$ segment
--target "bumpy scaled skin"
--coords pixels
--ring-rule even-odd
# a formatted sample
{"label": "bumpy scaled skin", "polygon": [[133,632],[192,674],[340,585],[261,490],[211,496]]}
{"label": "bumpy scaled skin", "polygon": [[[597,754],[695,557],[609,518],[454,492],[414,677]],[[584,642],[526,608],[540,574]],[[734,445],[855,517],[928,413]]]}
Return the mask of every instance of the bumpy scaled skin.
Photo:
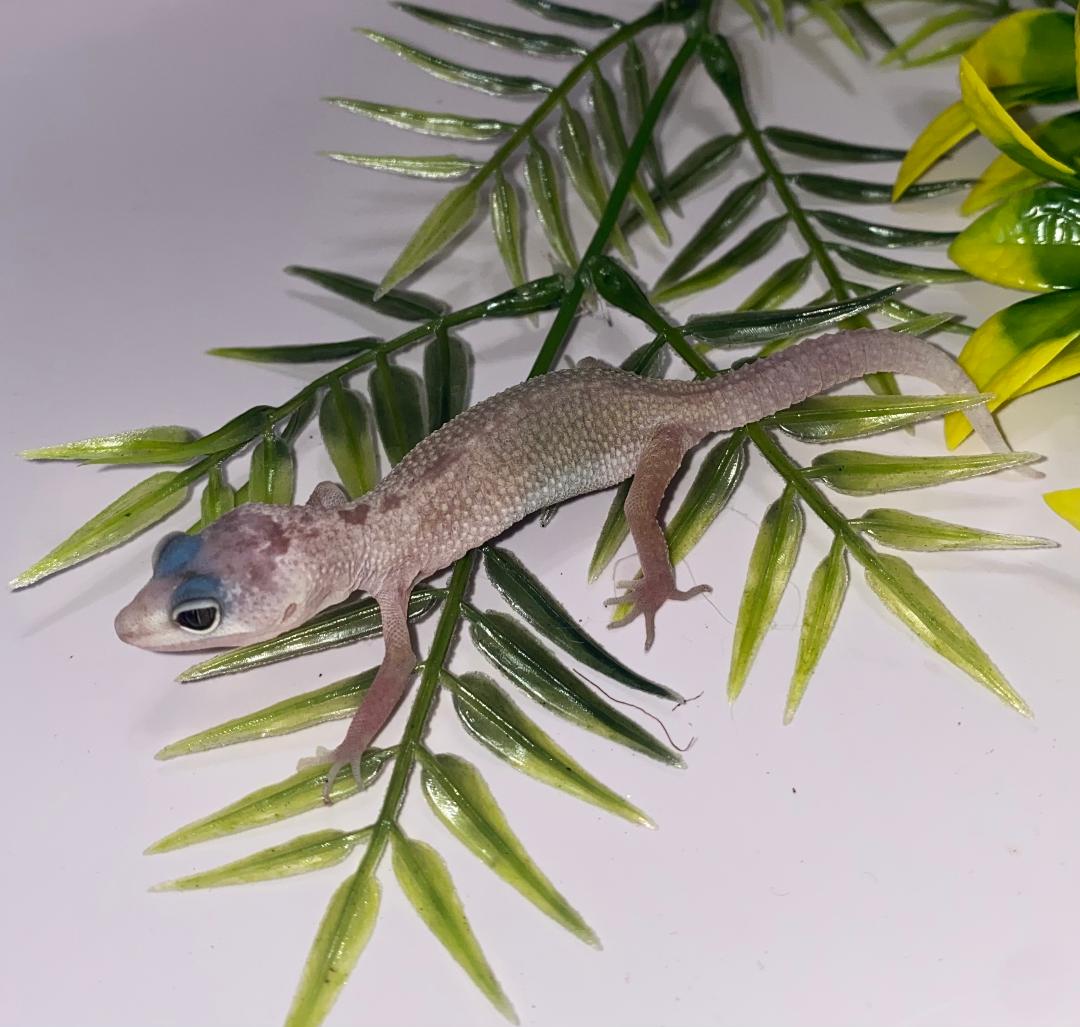
{"label": "bumpy scaled skin", "polygon": [[[623,624],[641,614],[646,624],[646,648],[653,642],[655,612],[669,599],[684,599],[707,587],[678,591],[657,513],[665,491],[687,451],[708,434],[732,430],[864,374],[889,371],[921,377],[954,394],[975,391],[971,380],[947,354],[919,338],[869,329],[822,336],[702,383],[646,380],[593,360],[520,384],[474,406],[418,444],[372,492],[351,503],[338,486],[323,482],[305,507],[244,506],[230,512],[196,536],[170,535],[155,553],[153,578],[115,620],[118,636],[143,648],[171,651],[242,645],[276,636],[357,590],[368,590],[380,604],[386,650],[380,670],[338,749],[314,759],[333,761],[326,789],[343,766],[357,763],[403,696],[416,661],[405,616],[411,587],[540,508],[634,477],[624,508],[644,573],[636,582],[620,583],[633,607]],[[982,407],[965,412],[983,441],[995,452],[1009,449],[991,417]]]}

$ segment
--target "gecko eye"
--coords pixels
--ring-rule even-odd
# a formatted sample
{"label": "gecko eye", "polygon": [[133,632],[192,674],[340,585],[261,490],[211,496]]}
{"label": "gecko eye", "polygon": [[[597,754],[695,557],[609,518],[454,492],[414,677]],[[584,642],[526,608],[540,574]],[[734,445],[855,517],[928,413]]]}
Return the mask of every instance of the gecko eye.
{"label": "gecko eye", "polygon": [[172,611],[172,620],[183,629],[195,633],[208,633],[218,626],[221,618],[221,608],[216,600],[207,598],[187,600],[179,604]]}

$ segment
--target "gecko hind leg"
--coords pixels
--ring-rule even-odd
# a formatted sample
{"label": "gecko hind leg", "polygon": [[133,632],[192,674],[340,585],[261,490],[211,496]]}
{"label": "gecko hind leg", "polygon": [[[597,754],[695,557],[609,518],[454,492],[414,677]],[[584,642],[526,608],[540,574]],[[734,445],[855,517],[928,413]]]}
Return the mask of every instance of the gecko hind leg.
{"label": "gecko hind leg", "polygon": [[412,582],[408,586],[377,595],[383,627],[385,654],[375,678],[362,700],[341,743],[332,752],[320,748],[315,756],[301,761],[301,767],[331,762],[323,792],[324,803],[331,803],[330,795],[336,778],[346,767],[350,767],[358,785],[362,786],[361,759],[394,712],[404,696],[417,661],[410,639],[407,617],[408,599]]}
{"label": "gecko hind leg", "polygon": [[658,521],[658,511],[664,495],[687,451],[694,443],[681,428],[672,427],[660,430],[649,439],[642,454],[624,505],[627,521],[641,564],[642,576],[632,581],[618,581],[615,587],[626,590],[623,594],[606,599],[604,606],[631,603],[631,611],[609,624],[609,628],[623,627],[641,615],[645,619],[645,650],[651,649],[655,636],[655,614],[667,600],[685,600],[712,589],[707,585],[699,585],[687,590],[677,589],[664,533]]}

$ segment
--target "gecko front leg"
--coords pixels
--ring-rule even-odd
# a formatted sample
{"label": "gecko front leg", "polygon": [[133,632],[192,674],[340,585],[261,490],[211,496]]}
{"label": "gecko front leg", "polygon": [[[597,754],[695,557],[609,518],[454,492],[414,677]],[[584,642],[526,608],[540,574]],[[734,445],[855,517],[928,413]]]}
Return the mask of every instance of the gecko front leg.
{"label": "gecko front leg", "polygon": [[341,743],[331,753],[321,749],[317,756],[300,761],[302,767],[331,762],[323,792],[324,802],[330,803],[330,792],[338,775],[345,767],[350,767],[357,783],[361,783],[360,760],[393,713],[406,693],[410,678],[417,662],[408,627],[407,608],[413,582],[411,578],[405,584],[387,585],[375,595],[380,610],[385,646],[384,657],[374,680],[362,700]]}
{"label": "gecko front leg", "polygon": [[633,608],[625,615],[607,626],[612,628],[624,626],[640,615],[644,617],[646,628],[645,650],[651,649],[655,635],[655,613],[669,599],[684,600],[712,589],[707,585],[699,585],[687,590],[677,589],[664,533],[658,521],[659,508],[668,487],[689,448],[698,440],[688,436],[684,429],[672,426],[660,430],[649,439],[640,458],[624,506],[628,526],[635,544],[643,575],[633,581],[618,581],[615,586],[626,590],[623,595],[609,598],[604,605],[620,605],[629,601]]}

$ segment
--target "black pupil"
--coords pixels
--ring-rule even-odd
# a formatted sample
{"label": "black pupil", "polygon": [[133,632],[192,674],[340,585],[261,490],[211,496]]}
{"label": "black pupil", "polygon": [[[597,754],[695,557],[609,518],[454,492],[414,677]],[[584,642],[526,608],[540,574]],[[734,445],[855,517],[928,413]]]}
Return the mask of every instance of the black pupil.
{"label": "black pupil", "polygon": [[182,626],[191,630],[200,631],[208,630],[214,626],[217,618],[217,609],[211,606],[186,609],[176,615],[176,622]]}

